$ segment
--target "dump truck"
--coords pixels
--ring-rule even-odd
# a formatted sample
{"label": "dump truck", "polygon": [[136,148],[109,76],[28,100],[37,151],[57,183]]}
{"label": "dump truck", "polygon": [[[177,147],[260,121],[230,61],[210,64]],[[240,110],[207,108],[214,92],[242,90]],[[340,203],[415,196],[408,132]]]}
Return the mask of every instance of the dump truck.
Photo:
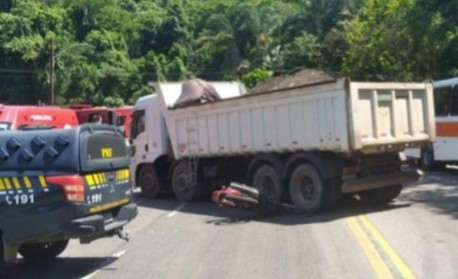
{"label": "dump truck", "polygon": [[[238,182],[253,186],[274,200],[289,200],[304,212],[313,212],[335,206],[344,195],[359,195],[361,199],[379,203],[388,203],[399,195],[404,183],[418,180],[422,174],[417,169],[405,169],[400,154],[405,148],[420,147],[431,143],[435,138],[433,97],[431,83],[355,82],[348,79],[340,79],[332,81],[296,86],[248,95],[243,85],[235,82],[200,82],[190,86],[191,81],[172,83],[151,83],[155,93],[138,99],[135,105],[132,123],[131,146],[132,161],[131,170],[135,183],[146,196],[155,197],[160,193],[173,192],[179,200],[189,201],[231,182]],[[202,98],[216,93],[220,98]],[[198,96],[194,101],[190,96]]]}

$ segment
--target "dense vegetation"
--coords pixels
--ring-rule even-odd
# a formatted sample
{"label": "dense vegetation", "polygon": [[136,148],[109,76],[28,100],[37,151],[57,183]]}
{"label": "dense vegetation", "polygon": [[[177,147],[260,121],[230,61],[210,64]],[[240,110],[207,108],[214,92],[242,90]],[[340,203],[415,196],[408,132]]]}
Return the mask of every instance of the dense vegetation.
{"label": "dense vegetation", "polygon": [[445,78],[458,74],[458,0],[260,0],[1,0],[0,8],[0,103],[25,103],[50,102],[55,94],[55,103],[94,103],[109,105],[132,103],[138,96],[148,93],[147,81],[156,80],[181,80],[195,76],[210,80],[241,80],[252,86],[271,75],[286,74],[302,68],[320,69],[337,76],[344,75],[356,80],[397,80],[410,81]]}

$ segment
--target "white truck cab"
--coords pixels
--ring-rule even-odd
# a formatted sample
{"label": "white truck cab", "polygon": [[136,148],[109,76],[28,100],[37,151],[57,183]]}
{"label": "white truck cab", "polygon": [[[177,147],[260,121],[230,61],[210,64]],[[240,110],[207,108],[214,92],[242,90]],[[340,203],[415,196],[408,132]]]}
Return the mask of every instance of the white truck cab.
{"label": "white truck cab", "polygon": [[[133,175],[133,182],[135,186],[160,184],[164,187],[165,181],[164,177],[168,175],[168,167],[173,163],[174,155],[171,147],[165,120],[169,108],[172,108],[182,93],[182,82],[172,83],[161,83],[161,90],[166,94],[152,94],[139,98],[135,104],[132,118],[130,143],[132,156],[131,171]],[[216,88],[221,98],[225,99],[240,96],[246,92],[244,85],[236,82],[216,82],[211,84]],[[150,191],[143,186],[142,190],[144,194],[151,197],[157,195],[156,190]],[[148,84],[153,88],[159,85],[157,83]],[[161,175],[151,175],[151,173],[159,173],[160,171]],[[143,183],[139,181],[143,178]],[[169,190],[165,189],[166,193]],[[155,165],[159,161],[161,162]]]}
{"label": "white truck cab", "polygon": [[149,95],[140,98],[136,103],[132,119],[131,143],[132,157],[131,170],[133,174],[137,168],[143,164],[153,163],[160,156],[167,154],[167,138],[163,121],[159,106],[159,100],[157,95]]}

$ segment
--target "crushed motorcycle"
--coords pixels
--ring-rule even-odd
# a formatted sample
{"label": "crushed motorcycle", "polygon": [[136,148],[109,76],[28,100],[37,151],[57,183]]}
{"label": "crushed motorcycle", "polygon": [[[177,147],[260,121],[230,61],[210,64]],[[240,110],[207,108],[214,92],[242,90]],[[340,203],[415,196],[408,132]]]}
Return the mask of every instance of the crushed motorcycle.
{"label": "crushed motorcycle", "polygon": [[261,215],[269,215],[289,213],[294,213],[297,211],[295,205],[280,202],[268,197],[268,196],[257,189],[253,187],[243,184],[232,182],[228,186],[224,186],[220,189],[212,192],[211,200],[216,203],[220,207],[233,209],[235,208],[253,211]]}

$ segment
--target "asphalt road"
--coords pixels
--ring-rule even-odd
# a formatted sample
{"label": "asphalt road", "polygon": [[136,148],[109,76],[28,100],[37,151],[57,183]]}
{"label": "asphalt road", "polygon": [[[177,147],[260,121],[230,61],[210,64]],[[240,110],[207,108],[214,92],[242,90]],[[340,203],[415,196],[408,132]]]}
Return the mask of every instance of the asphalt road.
{"label": "asphalt road", "polygon": [[367,206],[356,200],[348,200],[338,209],[332,212],[313,215],[288,215],[257,219],[249,212],[221,209],[210,202],[181,203],[171,198],[162,198],[154,200],[145,199],[138,195],[137,201],[140,207],[139,216],[125,228],[130,231],[131,240],[126,242],[117,238],[99,240],[87,245],[81,245],[76,241],[72,241],[67,249],[54,263],[43,265],[33,265],[22,261],[13,267],[11,278],[64,278],[105,279],[130,278],[353,278],[458,278],[458,170],[450,169],[444,172],[428,172],[424,181],[407,186],[396,202],[384,207]]}

